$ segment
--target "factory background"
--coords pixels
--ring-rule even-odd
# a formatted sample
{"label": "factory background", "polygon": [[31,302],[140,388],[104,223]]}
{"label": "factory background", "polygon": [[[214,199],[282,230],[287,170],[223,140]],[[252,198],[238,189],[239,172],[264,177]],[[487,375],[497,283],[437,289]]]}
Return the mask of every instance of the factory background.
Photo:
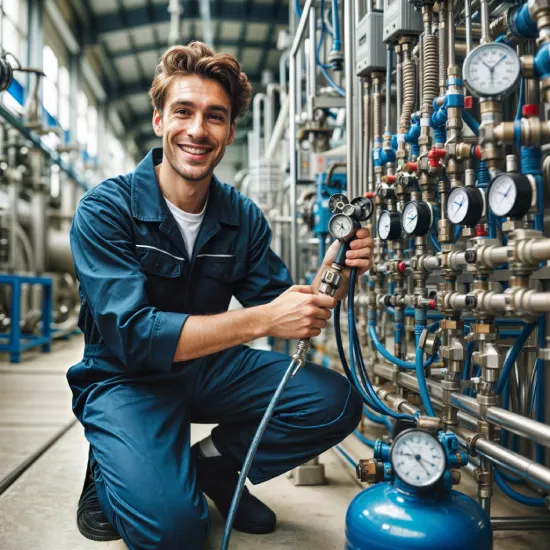
{"label": "factory background", "polygon": [[[7,550],[124,549],[123,542],[95,543],[80,536],[74,518],[87,460],[87,444],[73,416],[65,371],[82,357],[83,337],[77,325],[80,301],[69,241],[70,223],[81,196],[106,178],[132,171],[149,150],[162,144],[152,131],[149,89],[158,60],[168,46],[198,40],[237,57],[254,88],[249,114],[238,121],[236,138],[215,173],[260,205],[273,231],[272,249],[286,262],[296,284],[310,284],[332,239],[344,241],[359,223],[372,229],[374,266],[361,277],[327,329],[312,341],[307,358],[347,375],[365,400],[364,418],[353,434],[329,452],[277,480],[258,486],[257,495],[278,510],[279,528],[267,537],[233,534],[233,548],[373,549],[384,548],[460,548],[461,539],[474,549],[547,548],[550,523],[550,374],[549,198],[550,6],[546,1],[512,2],[441,0],[0,0],[0,548]],[[416,435],[441,450],[444,467],[423,486],[406,478],[415,465],[398,452],[408,436],[395,433],[396,416],[416,426]],[[268,338],[250,344],[293,354],[297,343]],[[211,506],[212,533],[207,548],[219,548],[224,522]],[[194,440],[209,432],[210,427],[193,426]]]}

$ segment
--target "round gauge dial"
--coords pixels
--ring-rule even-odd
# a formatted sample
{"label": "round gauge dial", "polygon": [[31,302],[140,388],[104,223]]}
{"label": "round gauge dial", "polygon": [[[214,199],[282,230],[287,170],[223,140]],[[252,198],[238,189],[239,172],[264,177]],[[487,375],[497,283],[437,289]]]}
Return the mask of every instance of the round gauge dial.
{"label": "round gauge dial", "polygon": [[428,203],[421,201],[410,201],[404,207],[402,215],[402,223],[403,229],[408,236],[420,236],[428,233],[432,224],[432,211]]}
{"label": "round gauge dial", "polygon": [[471,51],[464,63],[463,70],[464,82],[473,94],[479,97],[495,97],[510,93],[515,86],[520,76],[520,61],[515,51],[505,44],[492,42],[488,44],[482,44]]}
{"label": "round gauge dial", "polygon": [[447,205],[447,215],[449,219],[453,224],[468,225],[472,226],[479,222],[483,214],[484,204],[483,197],[480,190],[474,187],[455,187],[449,194]]}
{"label": "round gauge dial", "polygon": [[399,212],[395,211],[389,211],[385,210],[380,215],[377,226],[378,237],[383,240],[394,240],[399,238],[402,234],[401,219]]}
{"label": "round gauge dial", "polygon": [[529,210],[531,206],[533,195],[533,191],[528,178],[520,174],[507,174],[503,173],[495,177],[491,183],[488,192],[488,202],[492,212],[498,216],[514,217],[519,218],[525,215]]}
{"label": "round gauge dial", "polygon": [[332,214],[342,212],[343,209],[349,202],[348,198],[344,194],[336,193],[330,197],[329,202],[329,209]]}
{"label": "round gauge dial", "polygon": [[391,461],[393,469],[398,478],[411,486],[421,488],[430,486],[438,482],[444,474],[446,466],[446,456],[442,445],[435,437],[426,431],[415,429],[411,429],[403,432],[394,440],[391,450]]}
{"label": "round gauge dial", "polygon": [[333,215],[329,222],[329,230],[332,236],[338,240],[343,241],[349,240],[354,235],[355,231],[354,224],[351,218],[344,214],[340,213]]}

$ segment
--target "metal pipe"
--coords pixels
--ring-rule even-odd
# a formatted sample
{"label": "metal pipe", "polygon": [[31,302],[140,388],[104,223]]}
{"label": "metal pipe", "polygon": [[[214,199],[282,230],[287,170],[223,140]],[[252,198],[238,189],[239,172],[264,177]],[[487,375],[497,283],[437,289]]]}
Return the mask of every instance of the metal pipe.
{"label": "metal pipe", "polygon": [[[505,428],[514,433],[540,444],[550,447],[550,426],[531,419],[523,415],[511,412],[501,408],[491,406],[487,408],[486,420],[502,428]],[[481,418],[481,408],[476,399],[460,394],[453,393],[451,396],[451,404],[455,407],[464,412],[477,418]]]}
{"label": "metal pipe", "polygon": [[496,518],[491,518],[491,524],[493,531],[513,530],[514,531],[543,531],[550,530],[550,519],[545,517],[500,517]]}
{"label": "metal pipe", "polygon": [[347,194],[353,196],[354,183],[356,180],[355,165],[355,144],[353,126],[353,100],[354,78],[355,63],[354,62],[354,43],[353,39],[354,25],[354,10],[353,1],[343,2],[344,27],[345,41],[344,45],[345,53],[345,75],[346,79],[345,86],[346,98],[345,96],[346,119],[346,151],[347,173]]}
{"label": "metal pipe", "polygon": [[312,6],[309,13],[309,23],[308,60],[308,67],[306,87],[307,93],[307,102],[308,116],[310,121],[313,121],[313,99],[316,94],[317,86],[316,40],[316,9]]}
{"label": "metal pipe", "polygon": [[297,187],[298,171],[296,118],[297,114],[297,93],[298,81],[296,56],[303,38],[313,0],[306,0],[293,43],[290,51],[289,70],[290,123],[289,134],[290,176],[290,198],[291,229],[290,242],[290,267],[291,275],[295,283],[298,283],[298,262],[297,253],[298,249],[297,244],[298,239],[296,201],[297,203]]}
{"label": "metal pipe", "polygon": [[489,11],[488,0],[480,0],[481,24],[481,38],[480,43],[483,44],[490,42],[490,22]]}
{"label": "metal pipe", "polygon": [[464,5],[465,20],[466,30],[466,55],[468,55],[472,49],[472,26],[471,11],[470,0],[465,0]]}
{"label": "metal pipe", "polygon": [[448,31],[447,29],[448,45],[448,67],[452,67],[456,64],[455,51],[455,37],[454,14],[454,0],[448,0],[447,23]]}
{"label": "metal pipe", "polygon": [[392,49],[390,45],[387,45],[386,72],[386,88],[385,123],[385,132],[391,132],[391,83],[392,61]]}
{"label": "metal pipe", "polygon": [[355,78],[358,92],[355,96],[356,100],[357,121],[354,120],[354,124],[357,129],[357,148],[360,153],[356,155],[358,163],[357,180],[354,186],[354,191],[352,198],[356,197],[363,194],[365,185],[364,181],[365,177],[365,170],[366,160],[365,155],[361,154],[364,149],[365,138],[364,127],[365,114],[363,106],[364,87],[362,79]]}
{"label": "metal pipe", "polygon": [[530,481],[541,487],[545,490],[550,490],[550,470],[547,468],[536,463],[493,442],[488,440],[476,433],[459,426],[451,426],[450,430],[457,435],[461,444],[471,451],[476,452],[525,480]]}

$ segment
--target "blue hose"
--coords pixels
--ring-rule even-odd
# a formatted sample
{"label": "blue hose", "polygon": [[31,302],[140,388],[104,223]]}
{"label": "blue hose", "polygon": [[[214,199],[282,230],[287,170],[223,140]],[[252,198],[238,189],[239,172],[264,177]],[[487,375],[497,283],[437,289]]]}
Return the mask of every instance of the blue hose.
{"label": "blue hose", "polygon": [[416,343],[416,373],[419,386],[419,391],[425,410],[430,417],[435,417],[436,415],[432,405],[428,390],[423,363],[423,351],[419,345],[420,335],[424,327],[423,325],[415,325]]}
{"label": "blue hose", "polygon": [[[371,324],[368,328],[369,337],[370,337],[376,349],[384,358],[398,366],[402,368],[411,370],[416,369],[416,363],[410,363],[396,357],[387,350],[383,345],[379,339],[376,333],[376,327]],[[435,356],[431,356],[423,365],[423,368],[428,368],[435,361]]]}
{"label": "blue hose", "polygon": [[511,371],[522,348],[531,334],[537,324],[535,322],[524,327],[520,335],[514,344],[506,359],[501,372],[497,386],[496,391],[497,394],[501,394],[503,391]]}
{"label": "blue hose", "polygon": [[334,448],[342,455],[351,466],[355,469],[357,465],[356,461],[339,445],[336,445]]}
{"label": "blue hose", "polygon": [[508,485],[504,479],[499,471],[495,469],[494,474],[496,483],[501,490],[510,498],[524,505],[534,507],[541,507],[546,505],[546,499],[542,498],[530,497],[516,491]]}
{"label": "blue hose", "polygon": [[441,251],[441,247],[437,240],[437,237],[435,233],[434,232],[430,232],[429,237],[430,241],[434,248],[436,252],[440,252]]}
{"label": "blue hose", "polygon": [[363,435],[360,431],[356,429],[353,433],[355,437],[364,444],[372,448],[374,447],[375,441],[375,440],[368,439],[368,438]]}

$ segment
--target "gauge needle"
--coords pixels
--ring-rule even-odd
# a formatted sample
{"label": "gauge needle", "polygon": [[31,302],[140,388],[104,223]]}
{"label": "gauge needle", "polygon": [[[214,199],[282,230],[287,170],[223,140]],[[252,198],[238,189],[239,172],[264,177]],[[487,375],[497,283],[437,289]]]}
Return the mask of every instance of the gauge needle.
{"label": "gauge needle", "polygon": [[416,215],[413,217],[408,217],[409,222],[410,221],[414,221],[412,220],[416,219],[417,216]]}
{"label": "gauge needle", "polygon": [[499,64],[507,58],[507,55],[505,54],[493,65],[491,70],[492,70]]}

